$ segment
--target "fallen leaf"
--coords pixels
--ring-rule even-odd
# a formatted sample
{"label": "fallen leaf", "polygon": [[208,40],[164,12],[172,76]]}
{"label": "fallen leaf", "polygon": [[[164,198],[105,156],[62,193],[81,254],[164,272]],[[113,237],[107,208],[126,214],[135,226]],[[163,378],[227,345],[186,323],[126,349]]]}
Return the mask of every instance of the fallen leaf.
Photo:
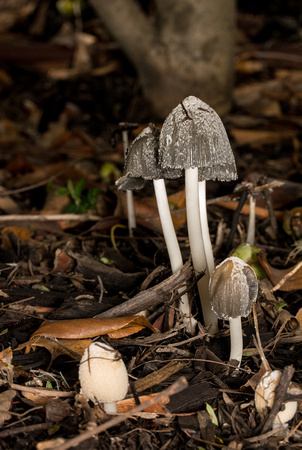
{"label": "fallen leaf", "polygon": [[298,322],[300,326],[300,331],[302,331],[302,308],[300,308],[297,313],[295,317]]}
{"label": "fallen leaf", "polygon": [[281,291],[289,291],[302,289],[302,264],[301,262],[290,268],[284,269],[278,269],[274,268],[268,263],[266,254],[261,252],[258,256],[259,261],[273,285],[274,286],[273,291],[278,289]]}
{"label": "fallen leaf", "polygon": [[63,250],[58,248],[55,253],[54,263],[54,267],[53,271],[54,273],[59,272],[64,272],[68,273],[73,269],[74,265],[74,260]]}
{"label": "fallen leaf", "polygon": [[1,230],[2,240],[3,245],[10,249],[12,248],[12,244],[10,238],[10,234],[13,234],[17,240],[25,242],[26,241],[31,237],[31,234],[28,229],[19,227],[17,226],[8,226],[10,227],[5,227]]}
{"label": "fallen leaf", "polygon": [[99,319],[95,318],[91,318],[56,321],[45,321],[33,334],[31,338],[43,335],[49,335],[56,338],[75,339],[79,339],[90,338],[107,334],[112,338],[116,339],[134,334],[144,328],[148,328],[153,332],[158,332],[144,316],[130,316],[128,317],[106,318]]}
{"label": "fallen leaf", "polygon": [[12,390],[8,390],[3,392],[0,394],[0,427],[3,426],[4,422],[11,419],[11,415],[9,411],[11,407],[11,403],[16,394],[16,391]]}
{"label": "fallen leaf", "polygon": [[38,337],[33,337],[28,341],[19,345],[14,351],[21,350],[27,347],[42,347],[47,349],[51,354],[53,360],[61,355],[67,355],[73,359],[79,360],[83,354],[85,349],[92,343],[92,339],[68,339],[54,340],[50,339],[45,336],[36,336]]}
{"label": "fallen leaf", "polygon": [[[165,405],[169,403],[170,400],[168,396],[166,396],[159,402],[145,409],[144,411],[147,412],[166,415],[167,414],[167,410],[165,409]],[[124,413],[132,409],[136,406],[135,400],[131,398],[130,399],[126,399],[116,402],[116,406],[118,414],[119,413]],[[153,394],[141,396],[139,397],[140,403],[142,403],[151,399],[158,394],[155,393]]]}

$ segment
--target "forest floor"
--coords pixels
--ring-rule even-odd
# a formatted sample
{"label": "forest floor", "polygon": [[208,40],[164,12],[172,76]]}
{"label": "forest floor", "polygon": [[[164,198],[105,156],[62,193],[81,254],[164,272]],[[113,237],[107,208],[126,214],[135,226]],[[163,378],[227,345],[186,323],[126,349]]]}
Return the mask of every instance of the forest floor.
{"label": "forest floor", "polygon": [[[251,314],[242,320],[244,343],[243,357],[239,371],[229,361],[229,323],[220,321],[220,332],[214,336],[204,325],[196,286],[200,274],[193,274],[185,213],[184,181],[168,181],[167,186],[173,219],[185,265],[181,271],[172,275],[151,183],[135,194],[136,227],[130,236],[126,216],[126,194],[116,190],[115,181],[121,176],[124,160],[123,123],[137,123],[126,132],[130,143],[152,119],[139,91],[135,73],[114,43],[107,39],[98,47],[99,61],[89,72],[80,70],[89,53],[85,42],[70,66],[68,46],[61,55],[41,25],[41,14],[34,17],[27,12],[18,31],[9,32],[1,21],[0,59],[3,63],[0,72],[0,212],[0,449],[7,449],[182,449],[199,448],[211,449],[302,448],[301,390],[302,386],[302,208],[301,204],[302,86],[301,26],[295,18],[239,13],[235,65],[236,80],[232,111],[223,119],[237,163],[238,180],[229,183],[207,182],[207,203],[209,227],[216,265],[230,256],[239,245],[245,244],[250,218],[250,197],[256,200],[254,265],[260,274],[258,298]],[[79,363],[85,348],[95,339],[106,342],[119,351],[129,373],[130,386],[126,398],[117,402],[117,415],[111,416],[81,395],[78,375]],[[255,407],[255,390],[265,371],[282,371],[281,389],[276,392],[274,407],[259,414]],[[185,285],[188,289],[193,314],[199,323],[192,334],[185,328],[178,306],[178,288]],[[297,404],[296,412],[287,424],[279,427],[273,424],[277,413],[289,399]],[[89,22],[94,31],[101,25]],[[289,395],[288,386],[296,389]],[[137,314],[145,310],[146,318]]]}

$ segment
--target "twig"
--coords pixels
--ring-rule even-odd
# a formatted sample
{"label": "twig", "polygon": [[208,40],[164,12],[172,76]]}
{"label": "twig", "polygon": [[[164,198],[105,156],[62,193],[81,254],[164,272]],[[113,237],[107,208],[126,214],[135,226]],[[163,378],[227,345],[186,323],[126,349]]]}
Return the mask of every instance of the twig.
{"label": "twig", "polygon": [[274,292],[282,287],[288,279],[300,269],[302,265],[302,261],[300,261],[296,266],[281,279],[271,290],[271,292]]}
{"label": "twig", "polygon": [[253,303],[253,313],[254,323],[257,341],[255,344],[257,348],[261,358],[262,363],[266,371],[271,371],[271,369],[266,358],[263,350],[259,332],[258,319],[256,309],[256,305],[257,304]]}
{"label": "twig", "polygon": [[12,389],[20,391],[29,392],[39,396],[48,397],[74,397],[75,393],[74,391],[70,392],[59,391],[54,389],[41,388],[41,387],[37,388],[26,386],[19,385],[14,383],[12,383],[10,387]]}
{"label": "twig", "polygon": [[89,221],[97,221],[102,220],[100,216],[89,214],[65,214],[43,215],[34,215],[26,214],[22,215],[16,214],[11,215],[6,215],[0,216],[0,222],[3,223],[7,222],[24,221],[42,222],[57,221],[76,221],[80,222]]}
{"label": "twig", "polygon": [[90,438],[107,430],[123,422],[130,417],[157,403],[159,403],[164,397],[173,395],[181,391],[186,388],[188,384],[186,379],[183,377],[181,377],[169,387],[160,393],[149,400],[144,402],[132,409],[119,416],[113,418],[105,423],[100,425],[93,429],[85,432],[67,441],[62,445],[57,446],[52,448],[58,450],[67,450],[72,447],[76,446]]}
{"label": "twig", "polygon": [[182,285],[187,282],[192,275],[192,267],[189,260],[187,261],[180,270],[165,280],[153,287],[145,291],[139,293],[131,299],[126,301],[123,303],[114,307],[109,310],[94,316],[96,318],[106,318],[137,314],[141,311],[157,305],[162,302],[170,295],[173,290],[177,289]]}

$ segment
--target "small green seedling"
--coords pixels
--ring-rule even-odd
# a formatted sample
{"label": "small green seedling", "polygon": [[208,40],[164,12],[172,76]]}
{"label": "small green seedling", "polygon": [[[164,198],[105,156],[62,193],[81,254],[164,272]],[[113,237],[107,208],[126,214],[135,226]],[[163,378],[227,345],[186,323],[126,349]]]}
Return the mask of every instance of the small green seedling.
{"label": "small green seedling", "polygon": [[95,209],[99,193],[99,188],[95,188],[84,190],[85,180],[81,179],[75,186],[70,178],[67,182],[67,187],[56,190],[56,195],[68,195],[71,199],[70,203],[65,210],[66,213],[71,213],[82,214],[87,212],[87,211]]}
{"label": "small green seedling", "polygon": [[217,426],[218,426],[218,420],[216,415],[212,407],[207,402],[206,404],[206,410],[210,416],[213,424]]}

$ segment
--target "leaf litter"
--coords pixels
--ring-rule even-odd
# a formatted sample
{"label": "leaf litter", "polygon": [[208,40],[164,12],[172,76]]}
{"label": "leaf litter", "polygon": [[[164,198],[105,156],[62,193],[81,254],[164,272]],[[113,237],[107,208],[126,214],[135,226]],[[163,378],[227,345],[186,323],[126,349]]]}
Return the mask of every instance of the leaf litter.
{"label": "leaf litter", "polygon": [[[0,258],[0,337],[3,350],[0,354],[0,438],[6,448],[59,448],[83,441],[88,448],[148,448],[188,448],[281,448],[298,448],[301,444],[301,406],[286,428],[266,431],[254,403],[254,390],[267,367],[287,373],[287,367],[294,366],[294,383],[301,384],[301,243],[301,119],[301,65],[287,62],[292,43],[287,43],[287,52],[280,45],[279,52],[267,54],[257,41],[238,43],[236,68],[237,74],[233,112],[223,119],[235,154],[239,180],[228,185],[214,181],[208,181],[208,211],[210,231],[217,264],[229,256],[226,244],[230,234],[232,251],[245,242],[250,208],[246,200],[233,225],[234,211],[240,207],[241,190],[236,191],[237,184],[257,178],[250,188],[256,199],[256,232],[257,262],[267,274],[262,281],[254,315],[243,320],[244,348],[242,367],[236,373],[228,362],[229,340],[228,323],[220,323],[220,333],[214,337],[204,328],[196,294],[196,282],[190,264],[185,215],[183,182],[171,180],[167,184],[171,209],[186,267],[180,275],[172,276],[151,188],[147,181],[135,197],[137,225],[133,238],[128,237],[127,227],[114,230],[115,246],[112,241],[112,227],[126,224],[124,193],[116,192],[115,182],[124,163],[121,138],[117,136],[115,149],[111,144],[117,122],[108,111],[96,111],[93,119],[94,92],[73,97],[74,105],[65,103],[57,114],[51,114],[47,95],[40,104],[28,92],[28,86],[38,89],[31,72],[25,81],[12,75],[8,66],[0,76],[3,92],[0,125],[1,161],[0,221],[1,233]],[[100,405],[93,406],[79,395],[78,361],[85,348],[95,339],[103,340],[119,350],[127,366],[131,386],[126,399],[117,403],[119,417],[106,417]],[[178,309],[178,288],[186,285],[193,304],[193,312],[199,323],[198,330],[192,337],[185,332]],[[193,128],[192,116],[202,128],[205,111],[186,105],[171,114],[165,145],[173,141],[173,123]],[[82,214],[64,214],[70,202],[70,192],[76,185],[81,188],[76,197]],[[42,327],[46,322],[65,327],[66,335],[62,335]],[[90,112],[85,121],[80,109],[90,95]],[[109,162],[114,169],[104,179],[101,168]],[[208,150],[218,144],[214,136],[211,142],[203,141]],[[183,376],[189,384],[182,392],[175,392],[183,382]],[[271,193],[272,209],[265,193],[265,184]],[[239,13],[239,28],[248,19]],[[87,334],[76,335],[84,322]],[[245,25],[243,32],[247,41],[251,30]],[[272,232],[274,216],[277,223],[277,234]],[[139,134],[138,130],[130,133],[131,142]],[[53,99],[59,91],[59,86],[54,83]],[[84,77],[81,82],[89,86],[91,80]],[[17,81],[21,90],[12,93]],[[210,168],[200,176],[208,178]],[[181,131],[176,142],[183,142]],[[94,330],[95,321],[103,325]],[[209,110],[210,123],[215,113]],[[107,83],[115,78],[109,73]],[[104,329],[107,320],[113,325]],[[72,74],[66,67],[65,76]],[[143,311],[146,317],[136,315]]]}

